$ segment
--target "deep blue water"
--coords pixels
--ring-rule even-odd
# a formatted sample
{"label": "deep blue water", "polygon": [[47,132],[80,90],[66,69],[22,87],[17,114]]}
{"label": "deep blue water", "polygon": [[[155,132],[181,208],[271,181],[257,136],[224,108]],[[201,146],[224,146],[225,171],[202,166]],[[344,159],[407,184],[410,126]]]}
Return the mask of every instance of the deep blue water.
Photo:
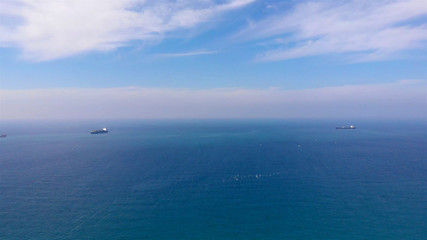
{"label": "deep blue water", "polygon": [[[335,126],[347,124],[339,121],[232,120],[200,121],[182,121],[64,122],[30,122],[0,123],[0,132],[7,132],[9,136],[0,140],[0,240],[99,239],[245,239],[336,240],[359,239],[427,239],[427,124],[423,122],[386,122],[362,121],[356,122],[358,130],[335,130]],[[100,135],[90,135],[89,130],[108,127],[111,133]]]}

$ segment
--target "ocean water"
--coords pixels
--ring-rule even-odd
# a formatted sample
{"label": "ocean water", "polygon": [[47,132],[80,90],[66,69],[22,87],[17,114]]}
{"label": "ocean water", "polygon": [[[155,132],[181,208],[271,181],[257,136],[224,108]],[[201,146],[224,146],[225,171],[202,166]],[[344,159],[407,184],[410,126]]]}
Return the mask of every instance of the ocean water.
{"label": "ocean water", "polygon": [[[357,121],[357,130],[336,130],[335,126],[346,124],[340,121],[231,120],[173,120],[169,121],[53,122],[1,122],[0,131],[8,134],[8,138],[0,138],[0,240],[95,239],[99,240],[132,239],[282,239],[298,240],[397,239],[416,240],[427,239],[427,124],[423,122]],[[108,127],[110,134],[90,135],[90,130]]]}

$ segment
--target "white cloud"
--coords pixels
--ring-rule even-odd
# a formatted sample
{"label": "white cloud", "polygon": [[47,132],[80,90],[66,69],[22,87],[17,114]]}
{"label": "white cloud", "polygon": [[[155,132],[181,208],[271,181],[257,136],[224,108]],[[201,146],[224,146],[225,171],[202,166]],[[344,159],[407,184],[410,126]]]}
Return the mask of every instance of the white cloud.
{"label": "white cloud", "polygon": [[427,16],[427,5],[425,0],[390,0],[386,1],[356,0],[349,1],[327,1],[305,2],[297,4],[294,9],[251,24],[244,30],[237,34],[236,37],[248,40],[264,40],[274,38],[273,50],[269,50],[258,56],[258,60],[265,61],[276,61],[331,53],[347,53],[354,54],[355,61],[363,61],[382,60],[390,58],[404,50],[422,48],[426,49],[427,33],[427,24],[423,16]]}
{"label": "white cloud", "polygon": [[0,90],[0,119],[115,119],[138,118],[360,118],[422,118],[427,120],[427,81],[407,80],[388,84],[331,87],[300,90],[282,90],[277,88],[261,89],[206,89],[202,90],[130,87],[126,88],[94,89],[44,89],[22,90]]}
{"label": "white cloud", "polygon": [[170,0],[147,1],[143,0],[14,0],[5,0],[0,3],[0,46],[7,47],[16,47],[22,49],[24,58],[35,61],[42,61],[66,57],[81,53],[92,51],[109,51],[128,44],[133,40],[152,41],[158,41],[175,31],[192,28],[202,23],[214,20],[219,15],[225,12],[242,7],[255,0],[233,0],[217,2],[213,0],[201,0],[197,1],[185,0],[174,1]]}
{"label": "white cloud", "polygon": [[187,52],[177,53],[166,53],[158,54],[155,56],[168,58],[177,57],[185,57],[189,56],[204,55],[209,55],[218,53],[217,51],[213,51],[202,50],[198,51]]}

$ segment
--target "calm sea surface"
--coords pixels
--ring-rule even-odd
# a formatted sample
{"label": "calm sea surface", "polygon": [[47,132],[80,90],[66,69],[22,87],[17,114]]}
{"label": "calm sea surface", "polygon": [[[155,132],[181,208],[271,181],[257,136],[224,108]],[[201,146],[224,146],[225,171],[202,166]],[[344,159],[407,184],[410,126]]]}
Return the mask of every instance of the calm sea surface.
{"label": "calm sea surface", "polygon": [[[20,122],[0,124],[0,133],[8,133],[8,138],[0,138],[0,240],[95,239],[99,240],[180,239],[246,239],[339,240],[356,239],[421,240],[427,237],[427,126],[425,122],[380,122],[358,121],[356,130],[336,130],[335,126],[352,123],[337,121],[283,121],[277,120],[219,121],[187,121],[60,122]],[[90,130],[108,127],[110,134],[90,135]]]}

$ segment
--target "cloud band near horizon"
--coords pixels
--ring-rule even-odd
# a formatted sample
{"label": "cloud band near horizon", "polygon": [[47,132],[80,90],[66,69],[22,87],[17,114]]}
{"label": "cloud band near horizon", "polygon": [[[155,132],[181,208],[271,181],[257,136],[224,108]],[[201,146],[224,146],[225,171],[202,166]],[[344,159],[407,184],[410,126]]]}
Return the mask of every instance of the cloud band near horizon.
{"label": "cloud band near horizon", "polygon": [[360,85],[298,90],[284,90],[275,88],[263,89],[204,89],[200,90],[188,89],[146,88],[138,87],[95,89],[70,88],[62,89],[4,90],[0,90],[0,120],[27,119],[123,119],[184,118],[386,118],[397,119],[414,118],[427,120],[427,81],[406,80],[393,83],[372,85]]}

